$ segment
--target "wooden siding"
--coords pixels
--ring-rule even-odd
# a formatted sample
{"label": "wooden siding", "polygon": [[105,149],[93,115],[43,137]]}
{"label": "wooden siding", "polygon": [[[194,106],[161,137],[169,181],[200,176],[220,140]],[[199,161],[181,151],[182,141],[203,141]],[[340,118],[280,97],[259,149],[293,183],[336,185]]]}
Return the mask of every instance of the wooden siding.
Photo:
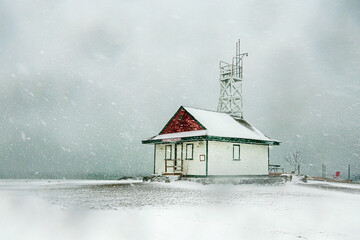
{"label": "wooden siding", "polygon": [[182,108],[180,108],[178,112],[175,115],[169,122],[161,132],[160,134],[166,134],[173,133],[190,131],[205,130],[197,121],[196,119],[195,119],[187,112]]}
{"label": "wooden siding", "polygon": [[[155,170],[155,174],[161,174],[165,173],[165,144],[156,144],[156,149]],[[175,151],[172,151],[172,155],[174,152]]]}
{"label": "wooden siding", "polygon": [[[239,143],[234,143],[210,141],[208,143],[208,155],[206,156],[206,141],[198,141],[194,142],[189,142],[177,143],[177,159],[183,159],[183,171],[184,175],[206,176],[206,161],[200,161],[200,155],[204,155],[208,158],[208,175],[215,176],[256,175],[268,175],[268,145],[240,144],[240,160],[234,161],[233,158],[233,145]],[[165,174],[165,145],[172,145],[171,159],[175,159],[175,143],[169,143],[167,144],[156,144],[155,151],[156,151],[155,158],[155,174]],[[193,160],[185,160],[186,154],[186,144],[190,143],[194,144],[193,153]]]}
{"label": "wooden siding", "polygon": [[240,161],[233,161],[233,143],[209,141],[208,158],[208,175],[268,175],[268,146],[264,145],[240,144]]}
{"label": "wooden siding", "polygon": [[206,144],[205,140],[200,142],[189,142],[183,143],[183,148],[184,152],[183,153],[184,159],[185,159],[186,153],[186,144],[193,144],[193,160],[184,160],[184,175],[201,175],[205,176],[206,174],[206,161],[200,161],[200,155],[206,155]]}
{"label": "wooden siding", "polygon": [[[206,161],[200,161],[200,155],[206,155],[206,141],[200,142],[190,142],[178,143],[176,153],[177,151],[177,159],[183,159],[183,171],[184,175],[206,175]],[[172,151],[171,156],[173,160],[175,157],[175,143],[169,143],[167,144],[156,144],[155,152],[156,150],[155,159],[155,174],[165,174],[165,145],[172,145]],[[190,143],[194,144],[193,153],[193,160],[185,160],[186,152],[186,144]]]}

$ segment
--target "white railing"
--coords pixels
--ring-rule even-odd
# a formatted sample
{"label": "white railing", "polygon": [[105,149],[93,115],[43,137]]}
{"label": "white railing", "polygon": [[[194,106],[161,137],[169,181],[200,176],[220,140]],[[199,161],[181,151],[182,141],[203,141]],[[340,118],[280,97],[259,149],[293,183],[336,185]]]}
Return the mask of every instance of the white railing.
{"label": "white railing", "polygon": [[182,174],[183,172],[183,160],[181,159],[167,159],[169,160],[165,160],[165,173],[169,173],[176,174],[174,173]]}

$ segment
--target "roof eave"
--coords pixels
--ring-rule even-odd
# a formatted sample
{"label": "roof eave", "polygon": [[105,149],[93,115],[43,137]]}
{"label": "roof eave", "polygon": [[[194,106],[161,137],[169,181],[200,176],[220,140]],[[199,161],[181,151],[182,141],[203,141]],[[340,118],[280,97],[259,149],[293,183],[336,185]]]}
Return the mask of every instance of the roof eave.
{"label": "roof eave", "polygon": [[248,144],[272,145],[280,145],[281,142],[274,140],[267,140],[247,139],[241,138],[223,137],[213,136],[203,135],[203,136],[183,137],[182,136],[181,140],[176,140],[172,141],[172,139],[155,139],[151,138],[146,140],[142,140],[142,144],[147,144],[166,143],[175,142],[196,141],[203,140],[227,142],[243,143]]}

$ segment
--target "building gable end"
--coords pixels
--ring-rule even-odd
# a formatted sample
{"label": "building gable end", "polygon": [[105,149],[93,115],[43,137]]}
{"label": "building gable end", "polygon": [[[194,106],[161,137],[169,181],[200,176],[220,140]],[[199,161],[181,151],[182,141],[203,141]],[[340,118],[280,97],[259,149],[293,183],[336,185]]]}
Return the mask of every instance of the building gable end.
{"label": "building gable end", "polygon": [[180,107],[178,111],[175,114],[169,121],[159,134],[159,135],[164,134],[174,133],[192,131],[206,130],[206,128],[199,122],[188,112],[182,107]]}

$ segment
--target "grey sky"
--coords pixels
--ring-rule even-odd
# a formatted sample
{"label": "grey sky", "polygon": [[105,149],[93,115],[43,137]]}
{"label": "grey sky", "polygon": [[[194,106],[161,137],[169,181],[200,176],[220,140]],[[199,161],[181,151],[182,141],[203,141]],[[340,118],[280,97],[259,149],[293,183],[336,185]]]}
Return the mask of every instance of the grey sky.
{"label": "grey sky", "polygon": [[145,174],[152,171],[152,147],[141,145],[141,139],[156,135],[180,105],[216,110],[219,90],[218,77],[218,60],[229,61],[234,54],[236,39],[241,38],[242,50],[250,54],[245,60],[244,101],[244,118],[270,136],[283,142],[282,146],[271,149],[271,162],[283,164],[282,155],[300,149],[307,164],[302,169],[311,174],[320,174],[321,163],[327,163],[329,171],[344,170],[349,162],[359,174],[360,144],[360,41],[360,7],[358,1],[180,1],[44,1],[0,1],[0,177],[87,177],[106,173],[112,175]]}

